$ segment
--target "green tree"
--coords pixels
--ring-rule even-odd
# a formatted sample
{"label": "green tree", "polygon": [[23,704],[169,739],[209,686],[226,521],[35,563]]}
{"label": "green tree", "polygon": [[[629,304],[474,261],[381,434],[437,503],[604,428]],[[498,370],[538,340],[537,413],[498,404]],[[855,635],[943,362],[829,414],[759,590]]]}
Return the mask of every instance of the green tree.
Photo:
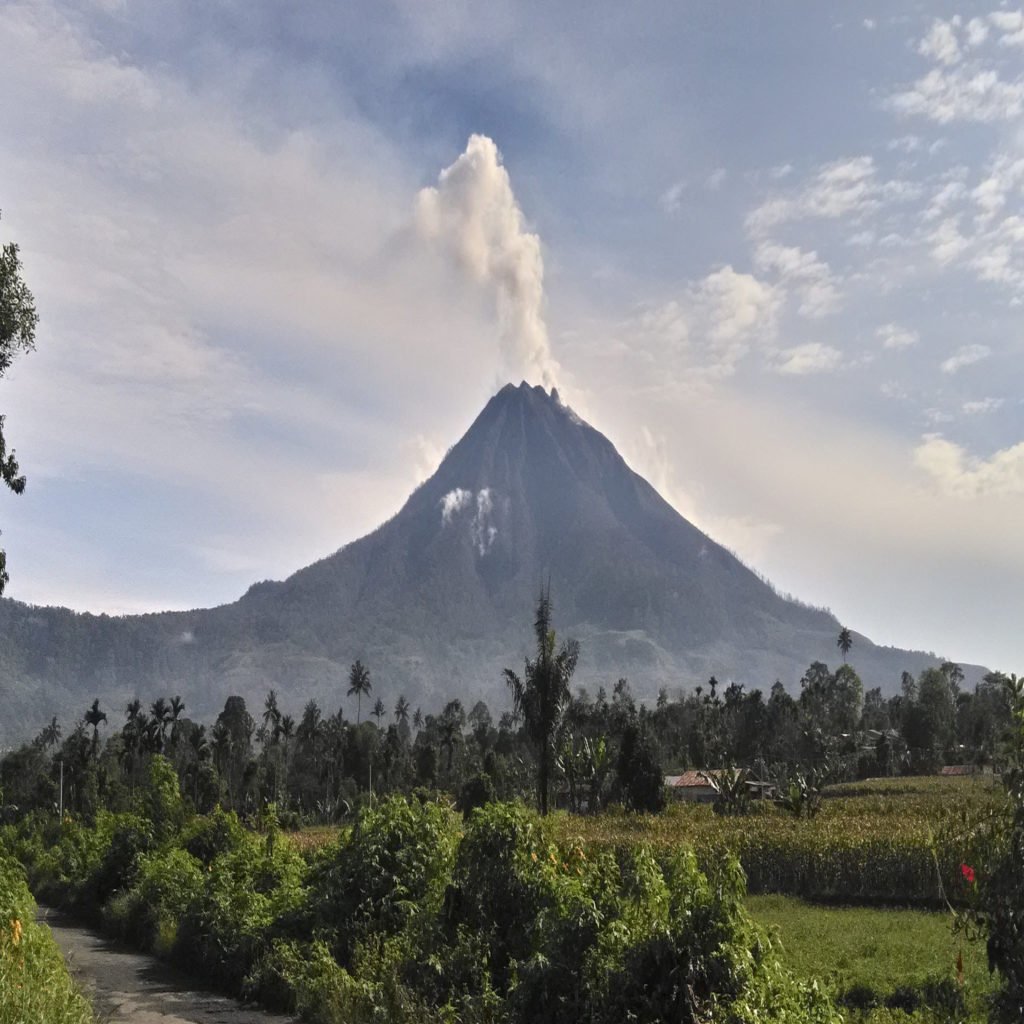
{"label": "green tree", "polygon": [[386,713],[386,709],[383,701],[379,696],[374,704],[371,714],[377,719],[377,725],[379,730],[382,719]]}
{"label": "green tree", "polygon": [[842,627],[838,636],[837,644],[842,654],[844,665],[846,662],[848,653],[852,647],[852,634],[848,628]]}
{"label": "green tree", "polygon": [[99,707],[99,701],[97,697],[86,712],[84,718],[84,722],[93,729],[93,733],[91,745],[92,757],[95,759],[98,753],[99,740],[98,737],[98,730],[100,723],[107,723],[107,716]]}
{"label": "green tree", "polygon": [[360,724],[361,708],[361,696],[368,695],[372,692],[369,670],[361,664],[361,661],[357,659],[350,669],[348,696],[357,696],[357,725]]}
{"label": "green tree", "polygon": [[[12,242],[0,247],[0,378],[2,378],[17,354],[34,348],[35,331],[38,321],[33,296],[21,278],[21,267],[18,246]],[[26,479],[20,472],[14,449],[8,450],[3,431],[5,417],[0,414],[0,481],[16,494],[24,492]],[[9,579],[4,549],[0,548],[0,595]]]}
{"label": "green tree", "polygon": [[573,639],[565,641],[556,653],[556,635],[552,625],[552,609],[549,586],[547,590],[541,589],[534,626],[538,654],[534,660],[526,659],[523,680],[511,669],[504,669],[504,677],[512,692],[515,709],[522,716],[527,735],[538,750],[537,792],[541,814],[547,815],[550,780],[555,757],[556,740],[563,713],[570,700],[570,682],[579,657],[579,643]]}

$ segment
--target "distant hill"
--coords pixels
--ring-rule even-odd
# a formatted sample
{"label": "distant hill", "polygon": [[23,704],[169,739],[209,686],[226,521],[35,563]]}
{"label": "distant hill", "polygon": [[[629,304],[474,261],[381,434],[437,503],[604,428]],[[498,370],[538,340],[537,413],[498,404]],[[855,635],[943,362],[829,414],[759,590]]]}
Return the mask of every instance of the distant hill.
{"label": "distant hill", "polygon": [[[540,583],[550,579],[558,630],[581,639],[583,655],[576,679],[593,690],[626,675],[639,696],[706,681],[711,674],[767,689],[777,678],[793,691],[810,661],[836,662],[839,624],[831,614],[782,597],[739,560],[684,519],[626,464],[611,443],[552,394],[526,384],[506,386],[493,397],[433,476],[415,491],[397,515],[367,536],[282,581],[257,583],[236,603],[211,609],[112,618],[0,600],[0,745],[33,734],[53,715],[78,718],[95,695],[116,719],[131,696],[183,695],[189,716],[211,718],[235,692],[257,705],[272,686],[296,713],[310,697],[332,710],[344,701],[348,667],[357,656],[370,667],[375,690],[390,708],[401,692],[428,711],[451,697],[484,698],[497,708],[507,702],[500,669],[519,666],[530,649],[530,625]],[[894,692],[904,669],[915,673],[938,662],[930,654],[880,647],[856,633],[850,660],[868,685]],[[984,670],[965,667],[969,679]]]}

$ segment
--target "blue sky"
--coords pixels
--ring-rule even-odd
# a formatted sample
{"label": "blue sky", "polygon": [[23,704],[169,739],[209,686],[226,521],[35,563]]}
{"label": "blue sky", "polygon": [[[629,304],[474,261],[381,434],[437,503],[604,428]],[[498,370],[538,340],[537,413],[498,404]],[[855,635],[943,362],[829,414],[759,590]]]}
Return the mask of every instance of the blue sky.
{"label": "blue sky", "polygon": [[25,495],[0,497],[14,598],[108,612],[190,607],[232,601],[255,579],[279,578],[366,532],[395,511],[505,379],[551,380],[681,512],[789,592],[823,605],[872,639],[1017,671],[1024,669],[1024,337],[1024,13],[994,4],[706,4],[222,3],[39,0],[0,7],[0,236],[18,241],[42,317],[37,347],[0,382],[0,407],[30,483]]}

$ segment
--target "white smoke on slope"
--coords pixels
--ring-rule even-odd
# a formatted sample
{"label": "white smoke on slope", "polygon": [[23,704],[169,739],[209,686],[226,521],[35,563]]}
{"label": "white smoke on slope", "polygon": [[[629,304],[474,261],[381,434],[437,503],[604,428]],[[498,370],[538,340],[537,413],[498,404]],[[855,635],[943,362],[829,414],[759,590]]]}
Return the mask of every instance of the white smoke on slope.
{"label": "white smoke on slope", "polygon": [[467,507],[472,500],[473,496],[472,492],[457,487],[443,496],[441,503],[442,511],[442,525],[447,525],[456,513]]}
{"label": "white smoke on slope", "polygon": [[469,523],[470,537],[480,557],[486,555],[493,544],[498,532],[491,520],[493,511],[493,503],[490,488],[483,488],[475,494],[471,491],[457,488],[444,495],[441,501],[442,519],[442,527],[448,526],[458,513],[470,508],[475,503],[475,511]]}
{"label": "white smoke on slope", "polygon": [[417,196],[416,225],[421,238],[439,243],[476,283],[493,287],[496,296],[503,373],[510,379],[522,378],[549,387],[556,385],[559,367],[551,354],[547,329],[543,318],[544,272],[539,236],[524,230],[524,219],[496,144],[485,135],[471,135],[464,153],[439,175],[438,186],[423,188]]}
{"label": "white smoke on slope", "polygon": [[471,523],[471,529],[473,540],[478,552],[482,556],[488,552],[497,534],[497,529],[490,522],[493,506],[489,488],[484,488],[477,493],[477,511]]}

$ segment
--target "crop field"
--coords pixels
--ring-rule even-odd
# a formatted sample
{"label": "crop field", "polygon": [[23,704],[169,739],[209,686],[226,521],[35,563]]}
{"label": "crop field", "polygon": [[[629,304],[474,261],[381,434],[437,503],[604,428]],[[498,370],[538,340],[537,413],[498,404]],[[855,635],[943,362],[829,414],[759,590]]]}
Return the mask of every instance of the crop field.
{"label": "crop field", "polygon": [[997,781],[987,777],[876,780],[833,787],[825,796],[820,813],[812,819],[791,817],[770,803],[754,807],[753,813],[735,817],[717,816],[708,805],[677,803],[658,815],[638,815],[612,812],[589,817],[555,815],[555,828],[563,838],[578,837],[584,844],[596,847],[630,846],[641,842],[659,848],[692,845],[702,863],[718,858],[726,849],[737,853],[746,873],[751,893],[777,893],[817,900],[862,904],[944,906],[946,897],[955,902],[961,881],[959,865],[972,860],[972,837],[957,824],[964,812],[983,814],[1004,799]]}
{"label": "crop field", "polygon": [[[797,975],[825,986],[846,1010],[851,1019],[886,1020],[886,1009],[916,1010],[919,1019],[935,1018],[982,1022],[985,1018],[987,999],[994,989],[983,942],[965,940],[952,932],[949,914],[911,910],[822,906],[787,896],[748,896],[747,909],[758,922],[773,932],[780,943],[782,962]],[[958,956],[963,964],[963,986],[957,980]]]}

